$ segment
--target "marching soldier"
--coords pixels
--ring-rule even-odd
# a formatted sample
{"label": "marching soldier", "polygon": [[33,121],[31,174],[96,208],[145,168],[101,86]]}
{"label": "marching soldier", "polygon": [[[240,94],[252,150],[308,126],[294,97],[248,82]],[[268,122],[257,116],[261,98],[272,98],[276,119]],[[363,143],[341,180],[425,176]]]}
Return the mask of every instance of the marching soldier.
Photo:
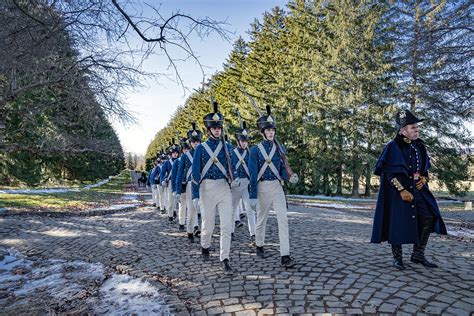
{"label": "marching soldier", "polygon": [[285,168],[282,157],[285,153],[283,148],[278,148],[279,144],[275,142],[276,124],[275,120],[271,114],[270,106],[266,106],[267,115],[263,115],[257,119],[257,126],[264,138],[259,144],[252,147],[250,151],[249,167],[250,173],[250,203],[253,209],[256,209],[257,216],[256,233],[256,248],[257,256],[261,258],[265,257],[264,249],[265,233],[266,225],[270,209],[274,210],[277,217],[280,247],[281,263],[284,267],[292,267],[295,261],[290,257],[289,236],[286,199],[282,184],[284,180],[288,180],[288,174]]}
{"label": "marching soldier", "polygon": [[[182,153],[180,157],[177,162],[173,165],[172,174],[172,180],[174,183],[174,192],[176,196],[176,199],[179,203],[178,213],[179,231],[184,231],[186,222],[186,215],[187,207],[185,190],[186,186],[186,181],[183,181],[182,176],[179,170],[182,163],[188,157],[190,148],[186,138],[182,138],[180,142]],[[180,193],[184,192],[184,194]]]}
{"label": "marching soldier", "polygon": [[176,205],[175,200],[175,196],[173,193],[173,188],[174,184],[171,180],[173,166],[175,163],[179,155],[179,146],[176,144],[174,144],[174,138],[169,150],[171,158],[165,161],[162,168],[160,175],[160,181],[162,186],[163,186],[166,193],[166,197],[167,199],[166,204],[168,215],[169,221],[172,222],[174,218],[175,209]]}
{"label": "marching soldier", "polygon": [[191,147],[181,158],[178,171],[177,182],[181,182],[182,186],[177,186],[177,195],[186,207],[186,229],[189,241],[194,243],[194,237],[200,235],[198,223],[198,211],[195,207],[192,200],[192,166],[195,149],[201,142],[202,136],[202,132],[196,129],[196,124],[192,122],[192,129],[187,132],[188,141]]}
{"label": "marching soldier", "polygon": [[[159,172],[157,176],[157,190],[158,194],[159,208],[161,209],[161,213],[164,214],[167,212],[166,209],[166,200],[167,202],[165,189],[166,188],[161,185],[160,176],[161,178],[161,171]],[[160,165],[160,169],[162,169],[164,162],[170,158],[166,155],[165,155],[163,151],[161,151],[160,162],[159,167]]]}
{"label": "marching soldier", "polygon": [[402,244],[414,244],[411,258],[411,262],[423,265],[428,268],[434,268],[438,266],[428,261],[425,256],[425,250],[431,232],[447,235],[447,231],[435,199],[428,186],[429,178],[428,171],[430,167],[430,159],[423,141],[419,137],[419,126],[416,124],[424,120],[416,118],[409,110],[403,110],[397,113],[396,120],[399,131],[395,138],[386,145],[376,165],[374,173],[380,176],[380,188],[374,218],[371,242],[376,244],[387,240],[391,247],[394,260],[392,265],[401,270],[405,269],[403,261]]}
{"label": "marching soldier", "polygon": [[220,259],[225,274],[232,274],[233,272],[229,262],[231,239],[231,234],[233,221],[232,206],[232,198],[229,183],[232,183],[233,173],[228,154],[232,149],[231,145],[226,142],[222,136],[224,116],[218,112],[217,103],[213,102],[214,112],[206,115],[204,118],[204,124],[207,130],[208,140],[196,147],[193,159],[192,170],[192,194],[194,206],[201,209],[202,222],[201,243],[203,260],[210,260],[209,249],[211,245],[211,238],[214,230],[215,222],[215,213],[217,208],[219,213],[220,223]]}
{"label": "marching soldier", "polygon": [[150,186],[151,184],[153,205],[160,209],[159,200],[159,190],[157,186],[159,182],[159,177],[161,170],[160,162],[160,158],[157,158],[155,162],[154,167],[150,172],[148,179]]}
{"label": "marching soldier", "polygon": [[252,243],[255,243],[255,233],[256,229],[255,225],[255,211],[250,206],[249,193],[248,189],[250,177],[250,173],[248,167],[249,156],[248,143],[248,133],[246,127],[246,122],[242,122],[242,126],[236,131],[235,136],[237,144],[232,153],[232,165],[235,170],[234,178],[238,185],[231,189],[232,195],[232,207],[234,214],[234,218],[235,226],[239,227],[242,226],[240,219],[240,214],[241,204],[244,204],[247,215],[249,230]]}

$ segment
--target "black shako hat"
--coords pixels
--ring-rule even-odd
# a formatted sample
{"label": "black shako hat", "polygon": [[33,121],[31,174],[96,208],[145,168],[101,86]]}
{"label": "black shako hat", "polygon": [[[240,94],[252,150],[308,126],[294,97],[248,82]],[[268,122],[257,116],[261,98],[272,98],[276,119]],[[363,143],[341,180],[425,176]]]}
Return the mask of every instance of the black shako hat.
{"label": "black shako hat", "polygon": [[202,132],[196,128],[196,124],[194,121],[192,124],[192,129],[188,130],[187,134],[188,140],[189,142],[193,141],[194,142],[198,141],[201,142],[202,140]]}
{"label": "black shako hat", "polygon": [[170,142],[168,150],[170,154],[174,152],[178,152],[179,154],[180,149],[179,144],[178,146],[175,142],[175,140],[176,139],[172,138],[172,142]]}
{"label": "black shako hat", "polygon": [[275,119],[271,114],[271,109],[269,105],[267,105],[266,108],[267,115],[263,115],[257,119],[257,126],[259,130],[263,133],[264,130],[267,129],[271,128],[276,129],[276,123]]}
{"label": "black shako hat", "polygon": [[190,144],[189,146],[188,139],[184,137],[182,139],[181,137],[180,143],[181,149],[190,149]]}
{"label": "black shako hat", "polygon": [[235,137],[237,140],[238,141],[248,141],[248,133],[245,120],[243,121],[240,127],[240,128],[237,129],[235,133]]}
{"label": "black shako hat", "polygon": [[204,124],[207,129],[209,129],[212,127],[218,127],[223,128],[223,126],[224,116],[220,113],[218,111],[218,103],[214,101],[213,104],[213,113],[210,113],[205,116],[204,117]]}
{"label": "black shako hat", "polygon": [[424,119],[420,119],[416,117],[413,113],[408,110],[401,110],[397,112],[395,119],[398,129],[400,129],[408,125],[418,123],[424,121]]}

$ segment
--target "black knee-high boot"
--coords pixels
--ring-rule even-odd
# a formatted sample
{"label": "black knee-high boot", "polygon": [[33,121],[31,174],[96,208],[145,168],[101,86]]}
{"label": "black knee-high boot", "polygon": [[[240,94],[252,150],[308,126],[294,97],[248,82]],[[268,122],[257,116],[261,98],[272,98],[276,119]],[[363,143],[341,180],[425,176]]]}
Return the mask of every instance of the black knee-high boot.
{"label": "black knee-high boot", "polygon": [[422,224],[422,229],[419,240],[419,244],[414,244],[413,248],[413,252],[411,256],[411,262],[421,264],[428,268],[435,268],[438,266],[435,264],[430,262],[426,259],[424,254],[429,237],[432,230],[435,218],[428,216],[421,218]]}
{"label": "black knee-high boot", "polygon": [[405,268],[404,264],[403,263],[403,258],[402,253],[403,255],[402,249],[402,245],[396,245],[392,244],[391,247],[394,260],[393,262],[393,266],[400,270],[404,270]]}

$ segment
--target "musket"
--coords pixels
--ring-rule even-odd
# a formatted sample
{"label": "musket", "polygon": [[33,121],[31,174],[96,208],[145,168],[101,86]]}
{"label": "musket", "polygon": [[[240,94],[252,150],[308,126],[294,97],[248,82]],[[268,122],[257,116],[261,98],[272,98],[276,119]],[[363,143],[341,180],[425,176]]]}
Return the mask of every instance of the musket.
{"label": "musket", "polygon": [[[226,164],[228,176],[228,180],[229,184],[233,182],[233,176],[230,158],[230,156],[225,138],[225,132],[223,127],[220,139],[223,145],[224,152],[225,154]],[[215,104],[214,100],[211,94],[210,98],[211,104],[213,107],[214,112],[217,113],[217,108]]]}
{"label": "musket", "polygon": [[[285,168],[289,178],[290,183],[297,183],[299,179],[297,174],[293,172],[293,171],[288,162],[288,161],[287,157],[282,148],[275,135],[274,140],[277,150],[280,156],[283,161]],[[252,96],[249,95],[241,84],[239,84],[241,90],[249,99],[255,110],[261,118],[262,114],[258,106]],[[269,112],[269,106],[266,111]],[[267,114],[270,115],[270,113]]]}

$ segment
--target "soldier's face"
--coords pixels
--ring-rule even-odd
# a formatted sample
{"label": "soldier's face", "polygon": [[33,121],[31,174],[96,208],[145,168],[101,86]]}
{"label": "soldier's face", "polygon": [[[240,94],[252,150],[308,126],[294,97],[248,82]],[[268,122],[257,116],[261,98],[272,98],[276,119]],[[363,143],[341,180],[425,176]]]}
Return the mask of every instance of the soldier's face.
{"label": "soldier's face", "polygon": [[200,142],[198,141],[191,141],[191,146],[194,150],[199,143],[200,145]]}
{"label": "soldier's face", "polygon": [[219,138],[220,137],[222,132],[222,128],[220,127],[211,127],[210,129],[211,133],[215,138]]}
{"label": "soldier's face", "polygon": [[185,153],[189,151],[189,149],[187,148],[183,148],[183,153]]}
{"label": "soldier's face", "polygon": [[402,134],[406,137],[411,140],[415,140],[419,138],[419,126],[416,124],[411,124],[402,128]]}
{"label": "soldier's face", "polygon": [[265,138],[269,140],[273,140],[275,135],[275,129],[269,128],[264,130]]}
{"label": "soldier's face", "polygon": [[248,146],[248,141],[243,140],[239,140],[239,144],[241,148],[246,149]]}
{"label": "soldier's face", "polygon": [[171,158],[177,158],[178,156],[178,152],[172,152],[171,156],[173,157]]}

